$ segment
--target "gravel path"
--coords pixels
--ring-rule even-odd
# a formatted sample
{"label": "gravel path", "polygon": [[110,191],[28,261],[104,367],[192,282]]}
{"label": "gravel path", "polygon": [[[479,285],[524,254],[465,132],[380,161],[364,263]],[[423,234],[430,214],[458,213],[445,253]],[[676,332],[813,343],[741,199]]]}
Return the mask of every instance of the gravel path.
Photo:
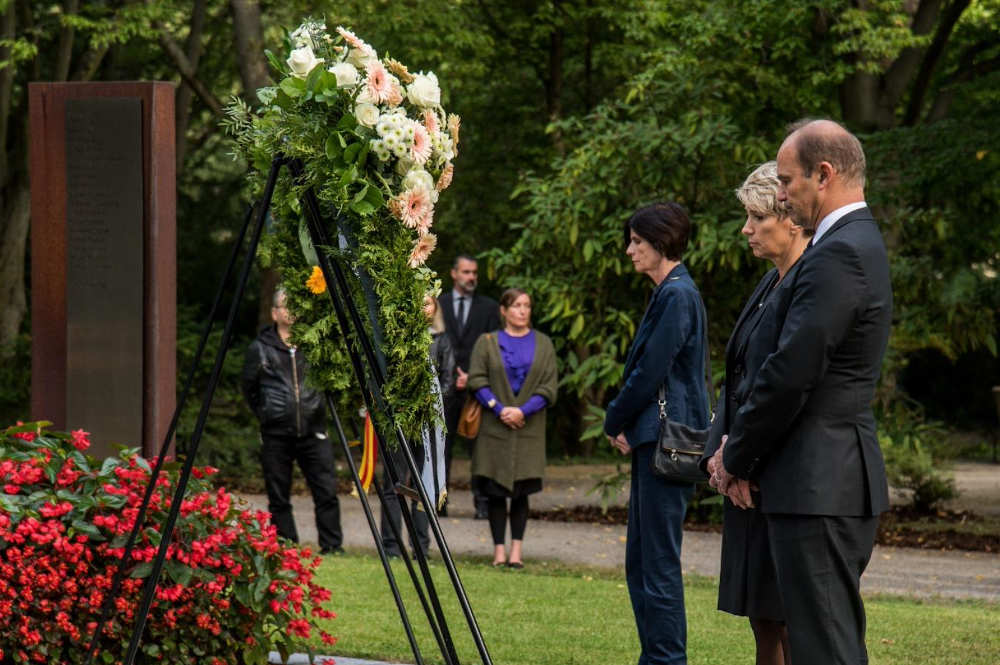
{"label": "gravel path", "polygon": [[[1000,555],[968,552],[951,552],[877,546],[862,582],[864,592],[906,595],[916,597],[978,598],[994,602],[1000,601]],[[524,540],[526,561],[552,560],[603,567],[624,569],[625,527],[531,520]],[[614,471],[610,466],[554,466],[549,468],[545,490],[531,498],[531,506],[538,509],[598,503],[598,498],[587,493],[597,476]],[[472,501],[469,491],[453,491],[449,507],[449,516],[440,520],[451,554],[492,554],[491,538],[486,520],[472,520]],[[963,464],[956,467],[956,479],[963,494],[960,507],[974,508],[979,513],[1000,514],[1000,467],[984,464]],[[718,577],[721,538],[718,534],[686,531],[682,554],[684,572]],[[358,499],[341,495],[342,519],[346,548],[375,549]],[[296,520],[302,542],[316,542],[311,500],[308,496],[297,496],[294,501]],[[468,477],[468,461],[455,460],[454,476],[460,480]],[[255,506],[266,509],[266,497],[247,494],[246,499]],[[624,491],[614,502],[624,504]],[[432,537],[432,552],[438,551]],[[377,504],[377,498],[371,495],[372,504]]]}

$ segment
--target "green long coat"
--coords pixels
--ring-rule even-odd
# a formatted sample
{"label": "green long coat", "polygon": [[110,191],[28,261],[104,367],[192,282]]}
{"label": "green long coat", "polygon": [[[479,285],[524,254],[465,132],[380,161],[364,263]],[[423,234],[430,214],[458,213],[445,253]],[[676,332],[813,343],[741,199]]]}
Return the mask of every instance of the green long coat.
{"label": "green long coat", "polygon": [[[544,476],[546,458],[545,453],[546,409],[527,417],[525,426],[518,430],[507,427],[488,409],[484,407],[479,433],[475,443],[471,474],[490,478],[512,492],[515,481]],[[503,406],[522,406],[534,393],[544,397],[550,407],[556,402],[558,382],[557,365],[553,346],[549,337],[536,330],[533,361],[520,392],[515,396],[512,392],[502,360],[495,332],[481,335],[472,350],[469,366],[468,387],[472,392],[488,385]]]}

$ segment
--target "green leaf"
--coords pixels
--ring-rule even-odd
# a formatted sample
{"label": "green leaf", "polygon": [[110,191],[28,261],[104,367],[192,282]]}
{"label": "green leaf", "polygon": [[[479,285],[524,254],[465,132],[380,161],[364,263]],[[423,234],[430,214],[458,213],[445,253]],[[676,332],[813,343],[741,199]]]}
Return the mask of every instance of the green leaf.
{"label": "green leaf", "polygon": [[355,180],[357,176],[357,169],[353,165],[346,169],[345,169],[340,178],[338,184],[338,186],[342,188],[345,187]]}
{"label": "green leaf", "polygon": [[359,215],[364,216],[372,214],[376,208],[372,204],[365,200],[352,202],[349,206],[350,209]]}
{"label": "green leaf", "polygon": [[192,568],[178,561],[171,560],[165,562],[166,571],[169,577],[176,583],[186,587],[190,583],[193,572]]}
{"label": "green leaf", "polygon": [[279,59],[271,50],[265,49],[265,55],[271,67],[277,72],[284,73],[284,68],[283,64]]}
{"label": "green leaf", "polygon": [[74,529],[79,532],[88,535],[93,540],[97,540],[102,541],[107,540],[97,527],[83,520],[78,519],[72,521],[71,526]]}
{"label": "green leaf", "polygon": [[367,192],[369,186],[365,183],[362,188],[353,196],[352,202],[357,202],[362,200],[366,198]]}
{"label": "green leaf", "polygon": [[293,99],[303,96],[306,91],[306,82],[300,78],[289,76],[284,79],[280,82],[279,87],[287,96]]}
{"label": "green leaf", "polygon": [[153,562],[145,562],[136,566],[129,577],[142,579],[150,576],[153,568]]}
{"label": "green leaf", "polygon": [[365,200],[372,204],[375,208],[379,208],[383,206],[385,202],[384,196],[381,190],[377,187],[368,187]]}
{"label": "green leaf", "polygon": [[571,328],[568,336],[572,339],[576,338],[582,331],[585,324],[585,319],[582,313],[578,314]]}
{"label": "green leaf", "polygon": [[334,160],[340,157],[342,153],[338,140],[336,140],[338,135],[332,134],[327,139],[325,143],[325,153],[328,159]]}
{"label": "green leaf", "polygon": [[344,152],[344,160],[349,164],[355,163],[362,148],[362,143],[353,143],[347,147]]}
{"label": "green leaf", "polygon": [[335,129],[342,130],[352,130],[356,128],[358,123],[353,115],[349,113],[345,113],[344,115],[338,123]]}

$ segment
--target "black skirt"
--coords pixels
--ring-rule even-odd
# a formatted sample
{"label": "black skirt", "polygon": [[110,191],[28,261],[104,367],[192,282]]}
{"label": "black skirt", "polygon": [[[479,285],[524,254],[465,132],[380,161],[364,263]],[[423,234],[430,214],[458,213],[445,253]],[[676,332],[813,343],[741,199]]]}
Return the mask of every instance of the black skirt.
{"label": "black skirt", "polygon": [[539,492],[542,488],[542,478],[528,478],[514,481],[513,491],[508,490],[507,488],[499,484],[494,479],[484,476],[476,475],[472,477],[472,485],[476,493],[487,497],[517,498]]}
{"label": "black skirt", "polygon": [[[744,510],[736,507],[727,498],[725,502],[718,609],[736,615],[784,622],[785,615],[777,583],[773,561],[770,550],[766,520],[763,514],[755,508]],[[754,495],[754,502],[759,506],[759,495]]]}

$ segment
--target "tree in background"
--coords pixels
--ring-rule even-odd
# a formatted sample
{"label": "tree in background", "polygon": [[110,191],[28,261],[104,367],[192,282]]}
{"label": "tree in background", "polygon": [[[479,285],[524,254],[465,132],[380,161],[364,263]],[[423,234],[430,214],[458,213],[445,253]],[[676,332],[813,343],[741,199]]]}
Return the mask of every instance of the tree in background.
{"label": "tree in background", "polygon": [[711,1],[660,4],[647,8],[636,25],[656,47],[647,54],[641,70],[594,111],[556,124],[570,152],[554,160],[550,172],[525,176],[516,192],[528,211],[513,247],[490,251],[490,268],[505,280],[522,284],[537,297],[536,310],[562,347],[565,389],[579,400],[561,402],[571,413],[561,437],[569,453],[577,437],[573,428],[585,405],[600,406],[620,378],[621,364],[647,291],[623,258],[622,224],[637,206],[655,199],[676,199],[689,208],[697,225],[687,261],[707,300],[716,350],[723,345],[750,283],[766,268],[751,258],[738,231],[744,220],[731,191],[755,164],[773,157],[787,123],[808,114],[840,117],[862,134],[871,161],[868,196],[883,224],[892,259],[896,304],[895,328],[881,394],[883,408],[896,401],[896,375],[910,352],[930,345],[952,355],[984,346],[994,353],[1000,285],[996,279],[1000,231],[987,222],[971,233],[968,220],[996,220],[999,133],[993,110],[1000,82],[993,69],[1000,47],[996,25],[998,2],[823,2],[793,5],[767,0],[735,4]]}

